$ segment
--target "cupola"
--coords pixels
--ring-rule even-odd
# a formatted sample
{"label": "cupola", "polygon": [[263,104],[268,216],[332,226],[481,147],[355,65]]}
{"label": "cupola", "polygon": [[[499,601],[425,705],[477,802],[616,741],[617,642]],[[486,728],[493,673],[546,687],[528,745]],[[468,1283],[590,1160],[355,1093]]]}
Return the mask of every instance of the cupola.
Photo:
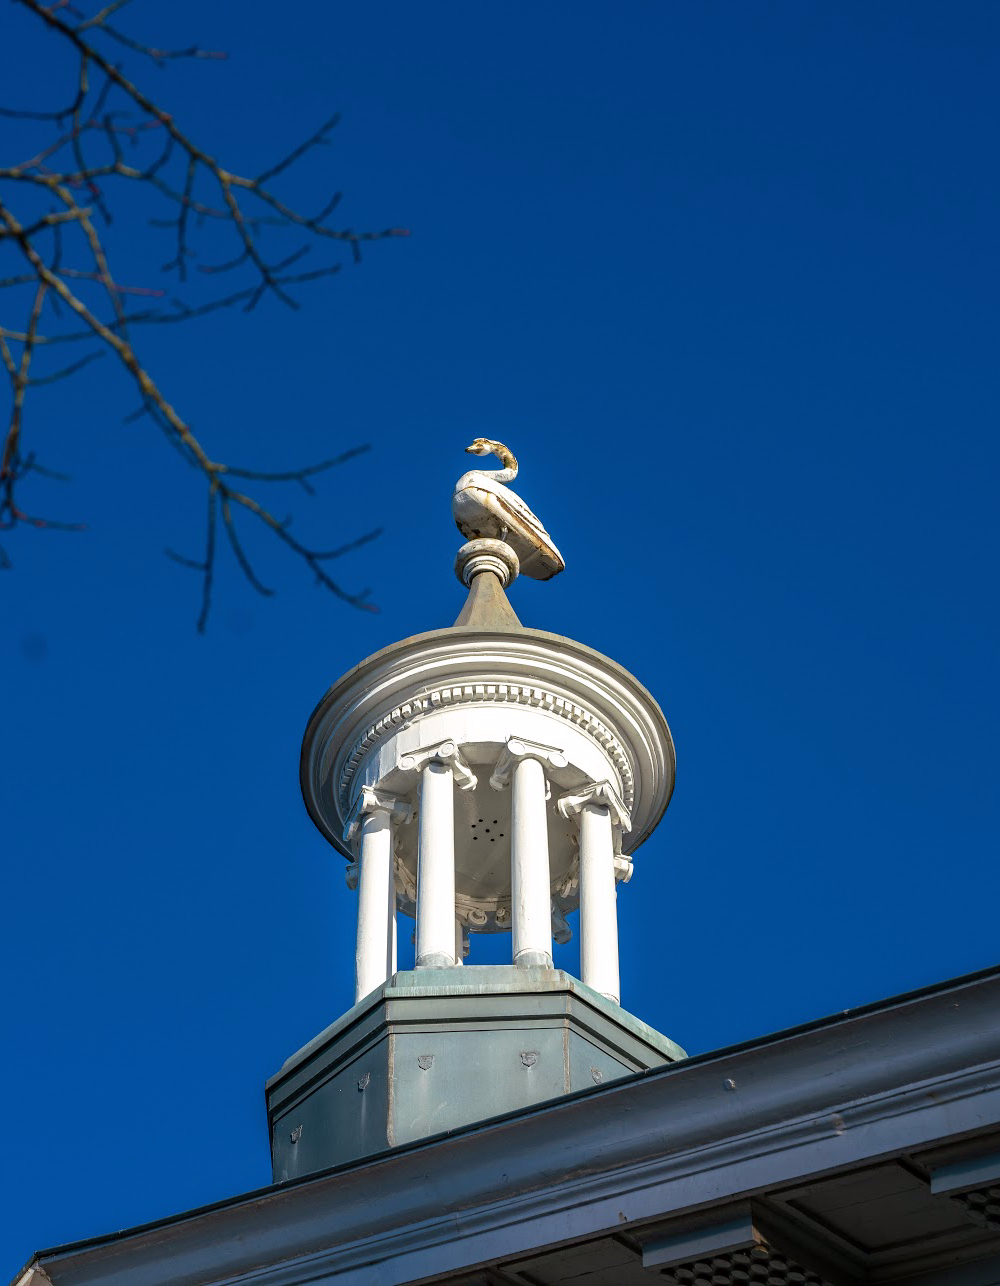
{"label": "cupola", "polygon": [[[365,659],[330,688],[307,723],[299,771],[305,804],[314,823],[347,865],[347,884],[357,891],[355,1007],[286,1063],[267,1088],[275,1177],[279,1181],[683,1057],[683,1051],[621,1008],[617,887],[633,878],[633,856],[661,821],[674,785],[674,748],[667,722],[652,695],[618,663],[574,640],[521,625],[505,593],[519,574],[545,580],[563,570],[563,560],[537,517],[507,485],[517,477],[517,462],[504,444],[477,438],[468,451],[498,456],[505,468],[464,473],[454,490],[453,513],[466,541],[454,567],[469,596],[454,625],[404,639]],[[552,943],[570,939],[569,914],[579,911],[580,979],[553,967]],[[510,935],[510,965],[477,965],[469,944],[480,934]],[[415,920],[415,968],[397,970],[399,917]]]}

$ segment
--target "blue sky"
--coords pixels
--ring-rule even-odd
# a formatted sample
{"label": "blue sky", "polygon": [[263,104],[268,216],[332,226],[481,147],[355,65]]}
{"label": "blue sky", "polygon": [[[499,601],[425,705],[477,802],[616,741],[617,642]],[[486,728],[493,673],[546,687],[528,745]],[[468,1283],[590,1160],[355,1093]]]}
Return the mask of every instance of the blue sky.
{"label": "blue sky", "polygon": [[[567,572],[549,584],[517,583],[511,598],[524,623],[575,637],[626,664],[661,701],[678,745],[677,793],[620,899],[624,1005],[695,1054],[996,963],[997,870],[996,697],[998,179],[994,159],[1000,76],[1000,10],[988,3],[631,3],[298,5],[178,3],[129,9],[131,29],[163,44],[228,49],[228,62],[141,69],[145,84],[231,168],[259,171],[337,108],[345,114],[331,147],[288,176],[288,194],[312,207],[342,187],[345,224],[409,227],[410,238],[374,246],[361,266],[301,291],[298,313],[273,304],[142,337],[144,359],[217,456],[254,468],[282,468],[367,442],[373,450],[323,481],[315,498],[287,492],[297,531],[331,545],[380,524],[385,536],[337,566],[348,588],[371,586],[379,615],[355,612],[314,587],[305,569],[248,532],[246,544],[279,594],[261,600],[223,556],[209,632],[196,634],[197,580],[162,557],[164,545],[197,554],[205,499],[198,482],[146,424],[121,425],[136,400],[108,363],[38,393],[26,428],[46,462],[74,477],[37,495],[88,526],[86,534],[17,531],[4,542],[16,566],[0,579],[6,947],[2,1077],[12,1151],[0,1252],[11,1275],[34,1248],[124,1227],[258,1186],[270,1180],[262,1083],[288,1055],[351,1004],[354,905],[337,858],[307,820],[297,785],[299,741],[312,706],[342,671],[391,640],[452,622],[461,607],[448,498],[472,435],[508,440],[523,464],[518,487],[567,556]],[[3,13],[4,99],[23,102],[56,78],[25,14]],[[168,255],[143,225],[117,232],[123,261],[159,265]],[[24,126],[0,120],[3,156],[21,159]]]}

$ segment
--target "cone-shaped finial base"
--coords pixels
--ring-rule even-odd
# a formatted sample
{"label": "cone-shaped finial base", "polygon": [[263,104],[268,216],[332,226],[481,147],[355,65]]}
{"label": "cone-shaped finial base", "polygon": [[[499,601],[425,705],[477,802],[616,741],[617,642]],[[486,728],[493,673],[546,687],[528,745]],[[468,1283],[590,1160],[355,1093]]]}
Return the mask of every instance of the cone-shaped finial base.
{"label": "cone-shaped finial base", "polygon": [[466,602],[454,624],[456,628],[469,628],[493,631],[519,631],[524,628],[506,596],[502,583],[492,571],[485,571],[477,575],[472,582]]}
{"label": "cone-shaped finial base", "polygon": [[502,540],[480,538],[468,542],[460,548],[456,556],[455,567],[456,575],[470,590],[467,600],[454,626],[489,630],[520,630],[522,626],[503,591],[519,574],[519,561],[516,552]]}

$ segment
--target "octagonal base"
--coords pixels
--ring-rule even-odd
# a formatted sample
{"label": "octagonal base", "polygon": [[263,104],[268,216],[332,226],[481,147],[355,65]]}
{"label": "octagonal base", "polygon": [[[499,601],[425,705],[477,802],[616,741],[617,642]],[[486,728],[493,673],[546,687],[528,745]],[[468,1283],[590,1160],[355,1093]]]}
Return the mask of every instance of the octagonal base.
{"label": "octagonal base", "polygon": [[470,966],[400,972],[290,1058],[266,1086],[274,1181],[281,1182],[579,1090],[685,1057],[684,1050],[563,971],[505,966]]}

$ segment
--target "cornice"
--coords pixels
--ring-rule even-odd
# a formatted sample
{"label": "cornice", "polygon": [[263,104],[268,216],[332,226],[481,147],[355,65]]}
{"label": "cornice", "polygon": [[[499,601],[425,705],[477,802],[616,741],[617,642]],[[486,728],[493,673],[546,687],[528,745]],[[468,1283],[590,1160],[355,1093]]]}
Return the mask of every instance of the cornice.
{"label": "cornice", "polygon": [[407,725],[442,710],[492,703],[534,708],[563,719],[595,741],[615,768],[636,824],[627,844],[631,852],[643,842],[661,818],[673,789],[675,758],[670,730],[658,704],[638,680],[616,662],[573,640],[536,630],[498,632],[454,628],[417,635],[374,653],[334,684],[312,714],[304,736],[300,772],[303,794],[310,816],[329,841],[343,851],[336,815],[346,813],[360,764],[380,741]]}
{"label": "cornice", "polygon": [[496,703],[520,705],[540,709],[567,720],[596,740],[614,764],[622,781],[626,805],[630,807],[635,795],[634,775],[627,753],[618,738],[586,708],[537,686],[496,683],[469,683],[445,686],[402,702],[372,724],[355,740],[339,776],[339,798],[342,809],[348,806],[353,778],[366,755],[382,738],[428,714],[440,709]]}

